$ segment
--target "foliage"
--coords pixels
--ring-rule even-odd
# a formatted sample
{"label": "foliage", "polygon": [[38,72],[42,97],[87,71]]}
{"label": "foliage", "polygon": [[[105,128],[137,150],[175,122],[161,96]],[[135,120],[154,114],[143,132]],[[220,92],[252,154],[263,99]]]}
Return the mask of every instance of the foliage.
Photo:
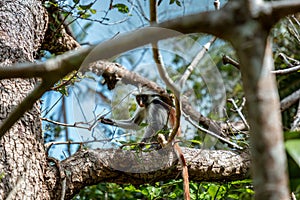
{"label": "foliage", "polygon": [[180,1],[178,0],[170,0],[170,4],[176,3],[176,5],[181,7],[182,6]]}
{"label": "foliage", "polygon": [[124,5],[126,4],[118,3],[120,4],[116,4],[111,7],[113,8],[117,8],[119,12],[124,13],[124,14],[129,12],[129,10],[128,6]]}
{"label": "foliage", "polygon": [[[91,199],[91,200],[102,199],[114,199],[119,200],[132,199],[147,199],[151,200],[160,199],[183,199],[182,180],[173,180],[166,182],[158,182],[152,185],[143,185],[136,187],[132,185],[122,185],[122,186],[112,183],[104,183],[88,187],[84,189],[77,195],[72,199],[80,200]],[[227,183],[200,183],[190,182],[191,199],[198,200],[223,199],[237,200],[241,199],[246,200],[253,198],[254,192],[251,184],[251,180],[243,180],[241,181],[234,181]]]}

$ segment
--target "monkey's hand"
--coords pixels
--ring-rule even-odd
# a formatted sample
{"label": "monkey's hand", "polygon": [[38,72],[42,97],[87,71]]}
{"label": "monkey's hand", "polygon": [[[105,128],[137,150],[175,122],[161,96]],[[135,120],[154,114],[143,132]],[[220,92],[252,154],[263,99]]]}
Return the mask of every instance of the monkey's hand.
{"label": "monkey's hand", "polygon": [[113,125],[116,123],[112,120],[107,118],[104,118],[102,115],[99,119],[100,122],[104,124]]}

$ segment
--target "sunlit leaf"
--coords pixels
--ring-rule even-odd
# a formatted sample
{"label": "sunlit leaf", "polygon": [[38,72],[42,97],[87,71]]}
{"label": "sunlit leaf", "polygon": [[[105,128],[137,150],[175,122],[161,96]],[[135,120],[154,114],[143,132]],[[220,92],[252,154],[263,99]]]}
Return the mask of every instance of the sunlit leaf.
{"label": "sunlit leaf", "polygon": [[92,14],[96,14],[97,11],[94,9],[89,9],[89,10]]}
{"label": "sunlit leaf", "polygon": [[292,139],[294,140],[289,140],[285,142],[285,146],[287,150],[287,151],[294,160],[298,165],[300,168],[300,139]]}
{"label": "sunlit leaf", "polygon": [[116,4],[111,7],[113,8],[117,8],[119,12],[124,13],[128,13],[129,12],[129,8],[124,4],[120,3],[118,4]]}

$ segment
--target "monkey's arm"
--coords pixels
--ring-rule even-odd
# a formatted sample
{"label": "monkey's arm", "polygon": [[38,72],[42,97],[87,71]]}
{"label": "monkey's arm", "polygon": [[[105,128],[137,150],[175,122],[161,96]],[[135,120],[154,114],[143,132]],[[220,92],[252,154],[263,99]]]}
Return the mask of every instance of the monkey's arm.
{"label": "monkey's arm", "polygon": [[145,109],[138,109],[137,111],[131,119],[125,120],[113,120],[106,118],[100,118],[100,120],[99,120],[101,123],[116,126],[121,128],[128,129],[137,130],[141,128],[140,125],[143,120],[144,120],[145,116]]}

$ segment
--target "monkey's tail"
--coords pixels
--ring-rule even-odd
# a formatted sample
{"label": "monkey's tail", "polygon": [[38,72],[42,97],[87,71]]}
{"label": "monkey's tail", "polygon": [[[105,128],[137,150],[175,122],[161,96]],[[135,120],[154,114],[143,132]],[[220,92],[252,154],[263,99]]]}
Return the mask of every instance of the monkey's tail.
{"label": "monkey's tail", "polygon": [[182,173],[183,183],[184,195],[184,199],[186,200],[190,200],[190,194],[189,185],[189,181],[188,170],[185,158],[180,147],[176,142],[174,145],[174,147],[175,151],[178,158],[182,167]]}

